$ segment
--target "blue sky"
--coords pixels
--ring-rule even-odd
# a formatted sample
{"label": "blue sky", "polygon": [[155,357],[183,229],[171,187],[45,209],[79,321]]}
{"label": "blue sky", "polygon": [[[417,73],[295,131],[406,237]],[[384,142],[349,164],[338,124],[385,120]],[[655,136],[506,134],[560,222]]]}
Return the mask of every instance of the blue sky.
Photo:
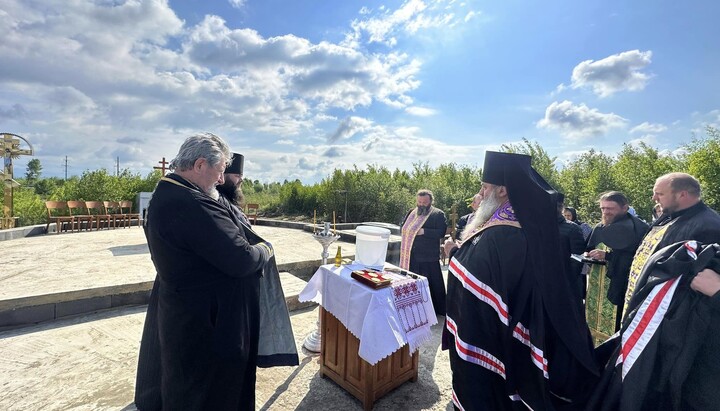
{"label": "blue sky", "polygon": [[[47,176],[64,176],[64,160],[67,155],[70,175],[80,175],[85,169],[114,168],[118,156],[121,167],[146,175],[162,156],[171,159],[186,136],[205,130],[223,136],[233,149],[246,155],[246,177],[267,182],[298,178],[305,183],[316,183],[335,169],[376,164],[409,170],[417,162],[482,165],[485,150],[527,139],[538,142],[556,158],[558,166],[592,148],[614,155],[624,143],[645,143],[671,154],[709,125],[720,126],[720,50],[717,46],[720,3],[713,1],[678,2],[664,1],[455,1],[185,0],[181,1],[119,0],[0,0],[0,131],[18,134],[31,142]],[[23,175],[29,156],[15,159],[15,176]]]}

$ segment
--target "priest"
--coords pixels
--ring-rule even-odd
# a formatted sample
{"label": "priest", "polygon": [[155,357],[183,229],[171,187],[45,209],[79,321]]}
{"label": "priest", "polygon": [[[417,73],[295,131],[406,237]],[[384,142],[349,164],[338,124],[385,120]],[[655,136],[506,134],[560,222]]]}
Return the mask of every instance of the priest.
{"label": "priest", "polygon": [[486,152],[481,192],[483,199],[471,223],[466,227],[459,246],[451,240],[445,243],[446,253],[452,255],[449,266],[446,326],[443,337],[444,348],[449,348],[453,382],[452,400],[457,410],[571,409],[581,403],[596,378],[597,368],[592,356],[592,340],[581,309],[575,303],[563,261],[567,257],[561,253],[556,214],[556,193],[531,166],[530,156],[508,153]]}

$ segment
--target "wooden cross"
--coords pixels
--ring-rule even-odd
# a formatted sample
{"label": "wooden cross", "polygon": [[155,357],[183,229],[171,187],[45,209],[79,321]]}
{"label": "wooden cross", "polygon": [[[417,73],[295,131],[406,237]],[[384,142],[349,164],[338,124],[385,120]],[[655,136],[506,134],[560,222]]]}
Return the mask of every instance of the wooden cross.
{"label": "wooden cross", "polygon": [[[4,191],[3,214],[0,223],[0,229],[13,228],[15,224],[13,216],[13,189],[20,186],[13,178],[13,169],[12,160],[22,155],[33,155],[33,149],[29,142],[22,137],[18,135],[10,133],[2,133],[2,140],[0,140],[0,147],[3,152],[3,168],[0,177],[3,181]],[[23,140],[31,149],[20,149],[20,140]]]}
{"label": "wooden cross", "polygon": [[164,176],[167,169],[169,169],[165,166],[168,165],[168,161],[167,163],[164,156],[161,161],[158,161],[159,164],[161,164],[161,167],[155,166],[152,168],[156,169],[161,170],[163,176]]}

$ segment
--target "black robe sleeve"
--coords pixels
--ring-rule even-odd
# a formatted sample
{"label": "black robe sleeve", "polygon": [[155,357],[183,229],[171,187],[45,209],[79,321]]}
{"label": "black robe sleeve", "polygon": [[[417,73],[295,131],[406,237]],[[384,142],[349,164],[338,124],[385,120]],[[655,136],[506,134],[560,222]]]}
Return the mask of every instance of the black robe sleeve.
{"label": "black robe sleeve", "polygon": [[229,211],[217,202],[209,198],[201,197],[197,201],[184,203],[185,207],[178,210],[177,222],[173,222],[175,236],[184,239],[184,244],[187,248],[213,265],[224,274],[231,277],[242,277],[259,273],[272,254],[267,246],[250,244],[245,237],[240,227],[230,218]]}

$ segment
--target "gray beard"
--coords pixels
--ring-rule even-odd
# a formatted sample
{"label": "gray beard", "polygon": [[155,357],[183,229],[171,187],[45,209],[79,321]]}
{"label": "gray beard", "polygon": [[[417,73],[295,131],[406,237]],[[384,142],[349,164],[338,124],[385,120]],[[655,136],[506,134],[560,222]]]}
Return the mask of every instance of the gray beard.
{"label": "gray beard", "polygon": [[426,206],[418,206],[417,209],[418,209],[417,214],[420,215],[426,215],[428,214],[430,210],[430,206],[424,207]]}
{"label": "gray beard", "polygon": [[208,195],[215,200],[218,200],[220,195],[216,187],[213,186],[213,187],[207,190],[206,193]]}
{"label": "gray beard", "polygon": [[490,195],[482,200],[477,210],[473,214],[472,219],[464,229],[461,236],[461,240],[464,241],[479,227],[486,223],[493,215],[498,208],[502,205],[496,195],[494,190]]}

